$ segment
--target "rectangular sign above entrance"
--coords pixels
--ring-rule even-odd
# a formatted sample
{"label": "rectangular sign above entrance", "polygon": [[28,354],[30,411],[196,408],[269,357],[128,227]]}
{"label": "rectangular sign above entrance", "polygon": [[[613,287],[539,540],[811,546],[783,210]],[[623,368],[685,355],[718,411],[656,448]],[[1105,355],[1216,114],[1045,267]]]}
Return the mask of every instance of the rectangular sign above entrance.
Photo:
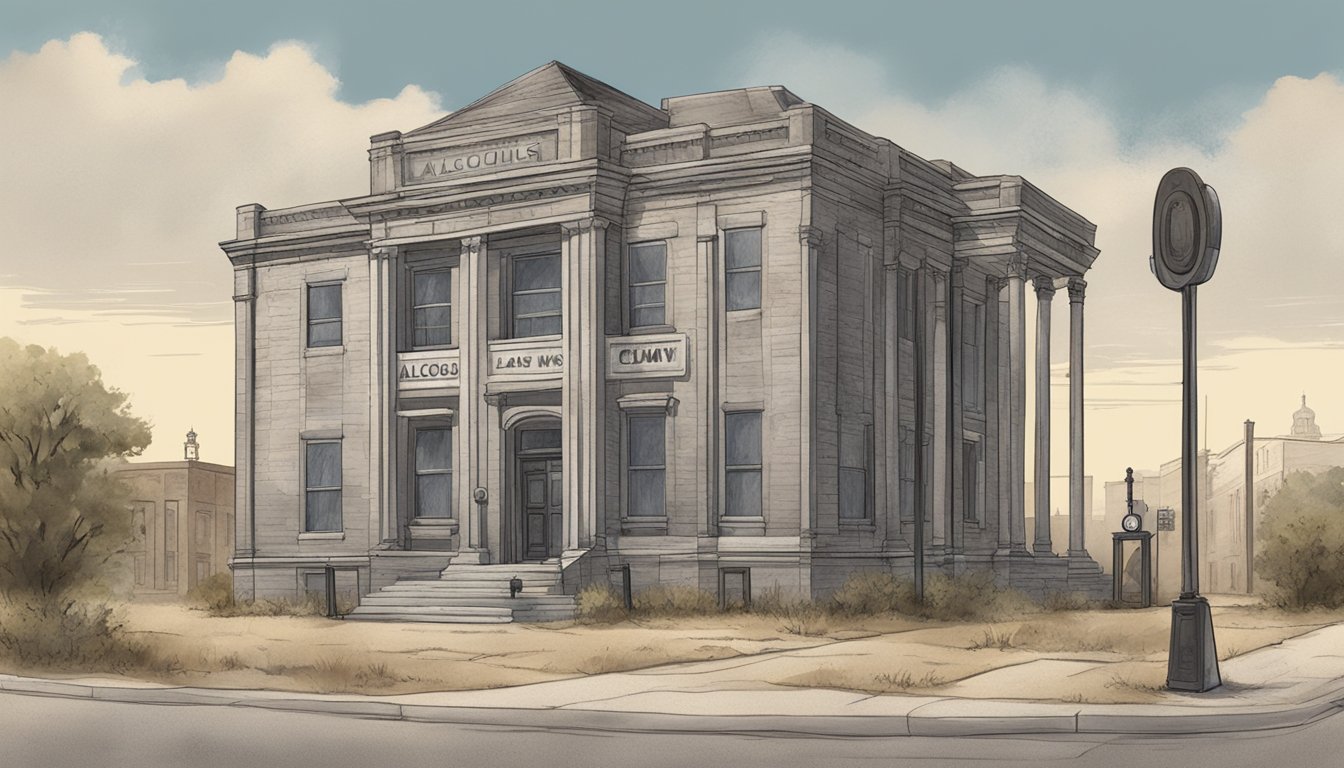
{"label": "rectangular sign above entrance", "polygon": [[460,358],[458,349],[430,350],[398,353],[397,362],[397,379],[399,391],[407,391],[458,387],[460,375]]}
{"label": "rectangular sign above entrance", "polygon": [[689,341],[685,334],[652,334],[635,336],[608,338],[607,375],[610,379],[675,378],[685,376],[688,372]]}
{"label": "rectangular sign above entrance", "polygon": [[557,338],[553,340],[535,341],[530,339],[497,341],[490,343],[489,350],[490,367],[489,376],[490,381],[525,381],[544,380],[560,378],[563,374],[565,364],[562,341]]}

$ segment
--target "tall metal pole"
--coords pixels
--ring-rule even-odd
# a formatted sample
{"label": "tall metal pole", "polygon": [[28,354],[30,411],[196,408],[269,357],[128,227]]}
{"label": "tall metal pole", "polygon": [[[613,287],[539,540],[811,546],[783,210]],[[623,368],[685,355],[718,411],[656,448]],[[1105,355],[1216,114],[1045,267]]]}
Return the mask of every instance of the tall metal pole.
{"label": "tall metal pole", "polygon": [[1196,286],[1190,285],[1182,289],[1183,327],[1183,390],[1182,473],[1182,599],[1194,598],[1199,592],[1198,568],[1197,485],[1196,464],[1198,460],[1197,366],[1196,355]]}

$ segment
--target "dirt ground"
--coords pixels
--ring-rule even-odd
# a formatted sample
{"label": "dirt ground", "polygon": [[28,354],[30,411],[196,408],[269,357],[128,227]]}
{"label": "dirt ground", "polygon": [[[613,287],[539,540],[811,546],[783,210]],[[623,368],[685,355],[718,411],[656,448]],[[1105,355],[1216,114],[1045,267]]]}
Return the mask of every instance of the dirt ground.
{"label": "dirt ground", "polygon": [[[211,617],[202,611],[171,604],[129,604],[121,616],[130,635],[153,646],[166,662],[160,671],[142,677],[156,682],[207,687],[384,694],[493,688],[690,662],[754,656],[751,675],[766,685],[833,688],[878,693],[916,693],[971,697],[1100,702],[1140,702],[1154,699],[1165,679],[1170,609],[1045,612],[1022,616],[1012,621],[951,623],[896,617],[828,620],[811,628],[770,616],[739,614],[594,625],[576,623],[476,625],[347,622],[305,617]],[[1219,658],[1227,659],[1342,620],[1344,612],[1296,614],[1213,599]]]}

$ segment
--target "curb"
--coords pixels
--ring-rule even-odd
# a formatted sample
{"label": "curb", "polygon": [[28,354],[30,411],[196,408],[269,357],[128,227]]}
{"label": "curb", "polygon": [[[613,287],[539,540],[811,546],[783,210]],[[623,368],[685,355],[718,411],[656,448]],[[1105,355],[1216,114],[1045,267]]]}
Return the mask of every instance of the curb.
{"label": "curb", "polygon": [[[1344,679],[1332,683],[1329,692],[1304,702],[1279,706],[1251,705],[1216,711],[1171,712],[1171,707],[1152,705],[1098,705],[1083,709],[1068,705],[997,700],[935,699],[901,715],[706,715],[572,708],[513,708],[399,703],[367,697],[333,699],[277,693],[262,697],[251,691],[188,688],[129,688],[0,675],[0,692],[150,705],[227,706],[323,715],[430,723],[624,732],[700,733],[861,737],[921,736],[930,737],[1048,734],[1174,735],[1273,730],[1305,725],[1344,709]],[[951,708],[973,710],[967,714],[936,714]]]}

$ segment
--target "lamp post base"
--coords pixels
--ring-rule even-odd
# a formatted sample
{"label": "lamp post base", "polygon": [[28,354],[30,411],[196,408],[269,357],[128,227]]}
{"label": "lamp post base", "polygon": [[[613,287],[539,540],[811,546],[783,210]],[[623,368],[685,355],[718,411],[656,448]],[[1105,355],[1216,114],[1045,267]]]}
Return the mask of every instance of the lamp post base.
{"label": "lamp post base", "polygon": [[1210,606],[1204,597],[1196,595],[1188,598],[1181,598],[1173,601],[1167,681],[1167,688],[1173,690],[1199,692],[1205,692],[1221,685]]}

